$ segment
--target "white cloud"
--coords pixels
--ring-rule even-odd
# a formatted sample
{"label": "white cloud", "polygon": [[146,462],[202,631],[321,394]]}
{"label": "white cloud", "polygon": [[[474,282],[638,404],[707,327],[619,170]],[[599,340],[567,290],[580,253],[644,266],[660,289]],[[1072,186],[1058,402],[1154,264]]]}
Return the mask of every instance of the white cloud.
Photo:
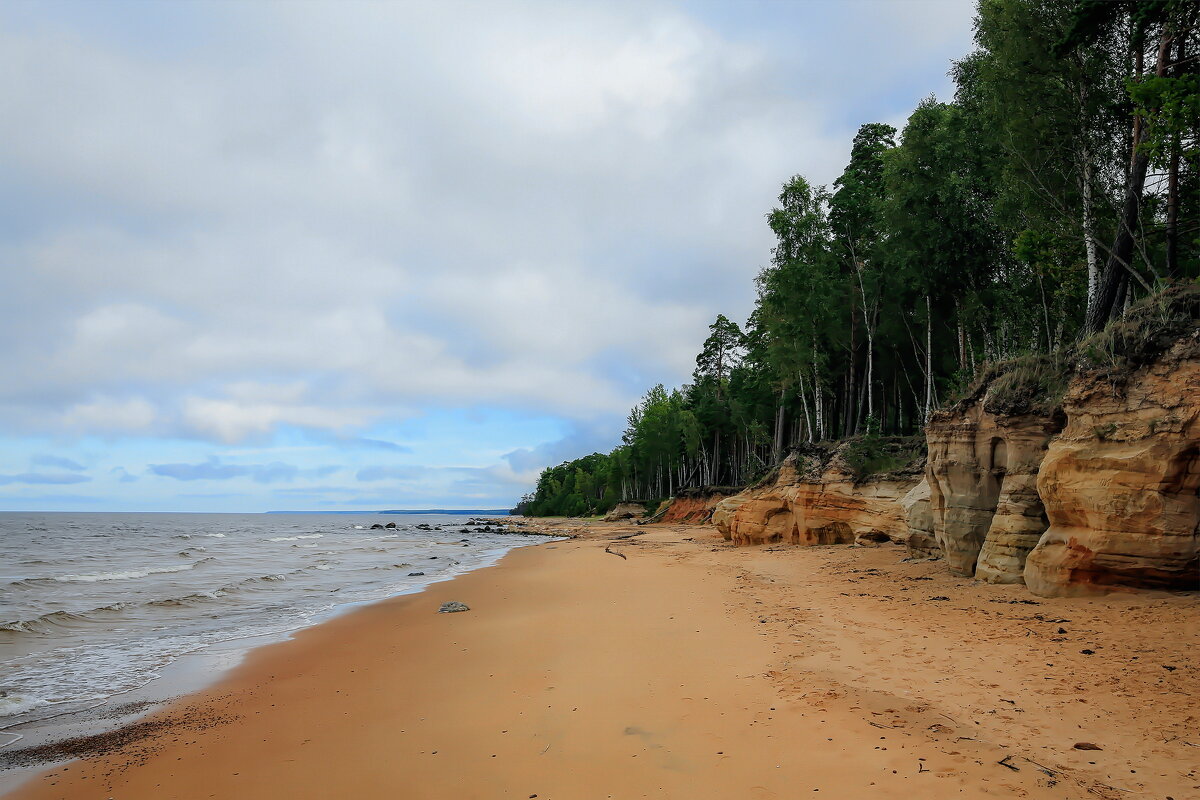
{"label": "white cloud", "polygon": [[80,433],[142,433],[150,431],[158,420],[159,416],[154,406],[144,398],[134,397],[125,399],[106,397],[100,397],[70,406],[61,417],[61,425],[67,429]]}
{"label": "white cloud", "polygon": [[310,405],[291,405],[238,400],[225,400],[196,397],[189,397],[184,400],[181,417],[184,426],[203,436],[211,437],[223,442],[233,444],[254,436],[269,434],[278,424],[285,423],[296,426],[323,429],[335,429],[364,425],[371,418],[367,413],[327,408]]}
{"label": "white cloud", "polygon": [[[0,102],[13,124],[0,127],[0,167],[10,179],[0,195],[16,211],[0,239],[0,337],[3,341],[0,427],[14,433],[43,431],[180,433],[229,443],[262,436],[282,424],[339,431],[407,416],[421,406],[493,404],[588,421],[620,415],[650,383],[685,380],[708,323],[719,312],[744,317],[753,301],[752,277],[767,257],[771,240],[763,220],[781,182],[797,171],[826,183],[838,174],[857,123],[897,114],[891,105],[852,123],[835,117],[845,103],[870,104],[908,64],[941,58],[968,49],[959,4],[883,3],[756,8],[730,26],[688,5],[506,3],[483,15],[473,3],[355,3],[193,4],[206,25],[183,32],[165,27],[152,49],[60,17],[35,26],[0,26]],[[799,46],[776,29],[771,14],[790,15]]]}

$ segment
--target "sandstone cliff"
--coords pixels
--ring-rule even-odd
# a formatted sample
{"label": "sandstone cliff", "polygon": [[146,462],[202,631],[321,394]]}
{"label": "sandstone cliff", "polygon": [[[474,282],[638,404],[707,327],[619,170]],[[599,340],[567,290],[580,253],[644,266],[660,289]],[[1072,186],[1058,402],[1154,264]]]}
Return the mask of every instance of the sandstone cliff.
{"label": "sandstone cliff", "polygon": [[959,404],[935,414],[927,428],[931,528],[952,572],[992,582],[1025,582],[1033,593],[1044,596],[1082,594],[1115,586],[1200,589],[1200,352],[1200,289],[1189,287],[1168,292],[1138,307],[1104,333],[1060,356],[1027,359],[992,370]]}
{"label": "sandstone cliff", "polygon": [[934,414],[926,428],[927,456],[921,476],[910,469],[866,475],[851,466],[854,441],[837,446],[807,445],[792,452],[768,481],[715,503],[710,518],[725,538],[738,545],[783,543],[801,545],[886,541],[905,543],[911,557],[943,556],[952,573],[995,583],[1025,583],[1035,595],[1076,595],[1120,586],[1200,590],[1200,287],[1178,287],[1145,301],[1104,332],[1060,354],[1027,358],[990,368],[960,402]]}
{"label": "sandstone cliff", "polygon": [[1093,374],[1074,380],[1063,403],[1068,425],[1050,445],[1036,484],[1046,506],[1049,526],[1025,564],[1024,581],[1036,595],[1082,594],[1097,587],[1120,585],[1200,590],[1200,331],[1193,330],[1158,358],[1116,381],[1109,374]]}
{"label": "sandstone cliff", "polygon": [[629,519],[637,519],[645,516],[647,510],[645,504],[637,501],[628,501],[619,503],[604,517],[604,521],[617,521]]}
{"label": "sandstone cliff", "polygon": [[738,493],[740,489],[729,487],[703,487],[683,491],[671,500],[665,511],[656,521],[671,524],[704,524],[711,521],[714,510],[719,502]]}
{"label": "sandstone cliff", "polygon": [[1012,415],[992,411],[988,405],[989,393],[976,400],[936,413],[925,430],[929,447],[925,479],[930,491],[929,512],[934,536],[952,573],[1000,583],[1020,583],[1027,556],[1048,526],[1042,503],[1036,489],[1036,476],[1050,439],[1062,426],[1060,413]]}
{"label": "sandstone cliff", "polygon": [[862,477],[847,462],[847,453],[854,443],[836,448],[810,444],[796,449],[783,461],[775,475],[758,486],[717,503],[711,518],[726,539],[740,545],[780,543],[806,545],[893,541],[904,544],[909,539],[908,510],[902,503],[920,481],[919,470],[912,464],[903,469]]}

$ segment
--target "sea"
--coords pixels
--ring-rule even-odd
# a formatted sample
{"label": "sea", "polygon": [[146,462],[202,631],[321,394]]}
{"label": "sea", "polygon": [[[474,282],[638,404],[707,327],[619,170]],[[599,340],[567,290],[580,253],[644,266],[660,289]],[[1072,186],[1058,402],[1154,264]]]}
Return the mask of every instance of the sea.
{"label": "sea", "polygon": [[[182,656],[224,647],[226,665],[230,642],[240,652],[363,603],[419,591],[430,584],[495,563],[512,548],[544,542],[546,537],[489,532],[469,514],[322,514],[0,513],[0,735],[0,747],[16,742],[40,721],[81,712],[129,695],[139,697]],[[371,529],[391,522],[396,528]]]}

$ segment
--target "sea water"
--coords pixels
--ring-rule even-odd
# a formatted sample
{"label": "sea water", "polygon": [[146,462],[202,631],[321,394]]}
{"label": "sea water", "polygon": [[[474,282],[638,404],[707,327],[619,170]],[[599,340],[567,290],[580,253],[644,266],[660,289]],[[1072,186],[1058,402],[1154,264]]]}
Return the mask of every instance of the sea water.
{"label": "sea water", "polygon": [[[543,537],[487,533],[463,517],[440,515],[353,515],[0,513],[0,730],[76,711],[149,684],[176,659],[222,642],[285,632],[316,622],[343,606],[418,591],[429,584],[494,563],[512,547],[545,541]],[[371,530],[371,524],[396,523],[395,529]]]}

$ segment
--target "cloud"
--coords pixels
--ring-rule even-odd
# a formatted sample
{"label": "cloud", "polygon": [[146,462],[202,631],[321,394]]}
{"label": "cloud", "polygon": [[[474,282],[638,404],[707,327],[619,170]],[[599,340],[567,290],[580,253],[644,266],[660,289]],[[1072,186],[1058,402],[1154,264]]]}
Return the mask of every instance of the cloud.
{"label": "cloud", "polygon": [[503,460],[517,473],[535,473],[543,468],[587,455],[594,452],[607,452],[619,443],[620,420],[611,419],[602,424],[579,428],[560,439],[540,444],[530,448],[522,448],[503,454]]}
{"label": "cloud", "polygon": [[188,397],[183,401],[182,422],[185,427],[203,436],[209,436],[225,443],[237,443],[255,435],[267,434],[282,424],[319,428],[337,429],[364,424],[368,418],[362,411],[331,409],[316,405],[288,404],[249,401],[244,399],[219,399]]}
{"label": "cloud", "polygon": [[413,480],[423,477],[429,472],[428,468],[417,466],[368,466],[359,470],[356,475],[357,480],[364,482],[372,482],[386,480]]}
{"label": "cloud", "polygon": [[246,477],[258,483],[289,482],[302,477],[326,477],[341,469],[336,466],[323,466],[313,469],[303,470],[296,466],[281,462],[247,465],[222,463],[218,457],[211,457],[206,461],[194,464],[185,463],[157,464],[148,464],[148,471],[152,474],[182,481],[211,480],[227,480]]}
{"label": "cloud", "polygon": [[271,495],[283,498],[290,497],[325,497],[325,496],[356,493],[356,490],[348,487],[323,485],[319,486],[276,488],[271,490]]}
{"label": "cloud", "polygon": [[91,480],[89,476],[72,473],[48,473],[28,472],[19,474],[0,475],[0,485],[19,484],[45,484],[62,485],[83,483]]}
{"label": "cloud", "polygon": [[[0,126],[0,341],[0,436],[25,437],[37,453],[48,435],[77,443],[102,438],[114,464],[179,480],[244,480],[247,486],[308,481],[320,465],[269,452],[244,465],[230,448],[318,445],[363,481],[409,480],[411,491],[444,498],[455,479],[511,493],[541,466],[613,446],[627,410],[650,385],[686,381],[707,326],[718,313],[743,319],[754,305],[754,276],[769,257],[772,237],[764,221],[783,181],[797,172],[827,184],[839,174],[859,123],[900,119],[929,91],[946,91],[948,60],[970,50],[971,2],[717,3],[696,0],[590,4],[511,0],[483,16],[470,4],[437,2],[169,3],[149,16],[139,3],[0,4],[0,73],[0,106],[21,125]],[[575,433],[542,445],[477,447],[455,462],[496,473],[472,476],[439,473],[424,484],[395,467],[362,463],[402,452],[432,464],[419,423],[435,409],[484,409],[542,420]],[[157,484],[112,472],[134,499]],[[98,464],[94,451],[68,453],[70,461]]]}
{"label": "cloud", "polygon": [[39,510],[59,505],[75,506],[80,505],[96,505],[102,502],[102,498],[93,496],[61,493],[36,495],[23,494],[16,496],[0,497],[0,503],[5,504],[10,510]]}
{"label": "cloud", "polygon": [[159,413],[153,404],[141,397],[130,397],[123,399],[108,397],[100,397],[71,404],[57,421],[62,427],[82,433],[138,433],[150,431],[159,418]]}
{"label": "cloud", "polygon": [[351,437],[340,441],[346,445],[365,449],[384,450],[399,453],[408,453],[412,452],[412,448],[404,445],[384,440],[361,437]]}
{"label": "cloud", "polygon": [[78,472],[83,471],[85,467],[72,459],[43,454],[39,454],[31,457],[30,462],[32,466],[44,466],[53,467]]}
{"label": "cloud", "polygon": [[[39,25],[0,26],[0,68],[29,79],[0,86],[0,101],[21,124],[0,130],[1,199],[18,210],[0,244],[6,270],[0,299],[0,335],[16,344],[4,357],[8,389],[0,389],[0,424],[107,434],[189,435],[227,444],[264,436],[284,425],[343,432],[428,404],[481,402],[527,408],[580,420],[624,412],[648,384],[685,379],[706,326],[717,312],[744,317],[753,299],[752,277],[769,254],[770,234],[762,220],[783,180],[798,170],[823,183],[835,177],[857,123],[908,108],[917,98],[887,101],[900,62],[919,49],[894,37],[897,26],[913,34],[942,81],[946,54],[966,52],[970,13],[960,4],[848,4],[848,8],[756,6],[732,22],[705,4],[568,5],[514,1],[485,20],[468,6],[441,3],[357,4],[194,5],[195,27],[158,20],[160,48],[120,33],[139,14],[121,6],[97,29],[80,16],[48,14]],[[872,44],[847,66],[863,79],[821,80],[843,29]],[[851,122],[830,117],[848,105],[875,105]],[[174,47],[193,28],[210,33]],[[785,42],[779,30],[790,30],[805,46]]]}
{"label": "cloud", "polygon": [[130,483],[138,481],[139,477],[130,473],[123,467],[114,467],[109,473],[117,477],[118,482],[123,483]]}

